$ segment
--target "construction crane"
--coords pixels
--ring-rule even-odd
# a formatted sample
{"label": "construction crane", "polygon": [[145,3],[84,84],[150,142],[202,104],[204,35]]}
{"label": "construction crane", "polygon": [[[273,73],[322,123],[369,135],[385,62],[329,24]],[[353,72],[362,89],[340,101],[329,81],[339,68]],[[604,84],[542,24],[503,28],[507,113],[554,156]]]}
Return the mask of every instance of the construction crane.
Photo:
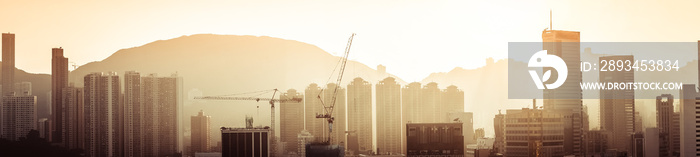
{"label": "construction crane", "polygon": [[[278,102],[301,102],[303,98],[281,99],[275,99],[276,94],[278,91],[278,89],[273,89],[271,90],[267,90],[252,92],[243,93],[227,95],[217,96],[210,96],[196,97],[193,99],[215,100],[253,100],[257,102],[262,101],[268,101],[271,107],[271,127],[270,125],[271,135],[273,141],[277,138],[275,138],[275,103]],[[258,93],[256,96],[257,96],[268,93],[273,91],[272,98],[245,97],[236,96],[236,95],[240,95]],[[276,143],[277,142],[272,142],[273,146],[272,146],[274,151],[276,148]]]}
{"label": "construction crane", "polygon": [[354,32],[349,38],[344,52],[344,56],[340,59],[339,63],[340,65],[340,69],[338,73],[338,77],[336,81],[336,85],[334,90],[333,88],[333,93],[331,101],[329,105],[327,106],[323,101],[319,95],[323,92],[319,92],[319,94],[317,97],[320,101],[324,108],[325,113],[316,115],[316,118],[323,118],[327,120],[329,129],[329,135],[327,140],[328,141],[324,142],[330,144],[332,135],[332,130],[334,121],[334,117],[332,116],[337,97],[338,91],[341,85],[340,85],[342,80],[346,65],[347,64],[348,56],[352,43],[353,39],[356,34]]}

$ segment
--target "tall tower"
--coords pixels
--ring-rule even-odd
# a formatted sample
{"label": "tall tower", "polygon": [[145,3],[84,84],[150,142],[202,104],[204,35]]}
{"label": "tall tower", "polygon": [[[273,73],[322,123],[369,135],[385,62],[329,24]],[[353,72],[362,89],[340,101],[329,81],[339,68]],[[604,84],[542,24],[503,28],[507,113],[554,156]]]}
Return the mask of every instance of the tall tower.
{"label": "tall tower", "polygon": [[210,147],[211,138],[210,134],[211,122],[211,116],[205,116],[201,110],[196,116],[191,117],[191,154],[189,155],[194,155],[194,153],[199,152],[210,152]]}
{"label": "tall tower", "polygon": [[305,107],[305,129],[312,135],[317,138],[323,137],[323,126],[326,121],[324,119],[316,118],[316,114],[323,114],[324,111],[320,101],[322,101],[316,96],[320,96],[321,88],[316,84],[312,82],[305,90],[305,95],[304,99]]}
{"label": "tall tower", "polygon": [[280,138],[281,142],[286,142],[284,150],[285,154],[288,152],[297,152],[299,148],[297,135],[304,129],[304,103],[303,99],[304,95],[298,92],[294,89],[290,89],[285,93],[280,94],[280,100],[301,99],[303,100],[299,102],[291,101],[286,101],[280,102]]}
{"label": "tall tower", "polygon": [[[420,117],[422,110],[422,103],[423,98],[422,93],[421,83],[416,82],[412,82],[405,86],[401,90],[402,114],[401,135],[406,135],[406,124],[413,123],[426,123]],[[406,142],[406,138],[402,138],[402,153],[406,154],[407,147]]]}
{"label": "tall tower", "polygon": [[658,133],[660,137],[658,143],[660,148],[659,156],[669,156],[673,154],[674,146],[673,144],[675,139],[672,137],[675,137],[676,131],[671,131],[675,129],[673,121],[674,117],[674,107],[673,105],[674,99],[673,95],[669,94],[664,94],[656,97],[656,118]]}
{"label": "tall tower", "polygon": [[347,94],[348,126],[348,131],[356,131],[358,138],[358,150],[361,152],[367,152],[373,150],[373,140],[372,105],[372,91],[371,84],[361,78],[357,77],[347,86]]}
{"label": "tall tower", "polygon": [[377,120],[376,124],[377,134],[377,144],[378,152],[383,154],[390,153],[397,154],[402,153],[402,139],[405,138],[401,132],[402,128],[401,113],[401,87],[393,77],[388,77],[376,84],[376,98]]}
{"label": "tall tower", "polygon": [[[543,46],[543,50],[547,50],[548,54],[557,56],[563,59],[568,68],[568,72],[566,80],[563,85],[555,89],[545,89],[543,92],[543,105],[544,109],[556,112],[562,114],[562,118],[568,119],[564,121],[564,149],[566,155],[583,155],[582,151],[583,133],[585,130],[583,129],[582,96],[582,90],[580,86],[582,79],[582,74],[580,71],[580,32],[556,30],[551,29],[551,14],[550,16],[550,28],[542,32]],[[556,71],[552,67],[547,67],[542,70],[552,72],[552,77],[545,84],[553,83],[553,81],[558,80]]]}
{"label": "tall tower", "polygon": [[125,135],[125,146],[124,150],[125,152],[125,156],[143,156],[142,149],[143,149],[142,118],[143,114],[142,113],[143,107],[141,104],[141,77],[139,72],[133,71],[127,71],[124,75],[124,94],[125,120],[124,124],[125,130],[124,137]]}
{"label": "tall tower", "polygon": [[122,145],[119,134],[123,116],[119,114],[122,106],[119,106],[120,88],[119,78],[115,71],[107,73],[93,73],[89,74],[84,77],[84,100],[85,106],[84,111],[86,132],[85,130],[85,152],[86,156],[122,156],[121,152],[119,148]]}
{"label": "tall tower", "polygon": [[63,138],[68,137],[64,134],[67,134],[63,131],[66,130],[65,122],[66,114],[64,110],[65,108],[63,104],[62,92],[64,87],[67,87],[68,81],[68,59],[64,56],[62,48],[53,48],[52,51],[52,90],[52,108],[53,136],[53,142],[57,143],[61,143],[65,145]]}
{"label": "tall tower", "polygon": [[[601,129],[613,132],[609,138],[611,139],[610,148],[620,151],[628,150],[630,143],[630,134],[635,133],[635,111],[634,90],[630,88],[631,89],[619,90],[600,90],[600,119]],[[600,71],[599,78],[600,82],[634,82],[634,71]],[[634,57],[630,55],[622,55],[618,56],[608,56],[600,57],[600,60],[611,60],[634,61]]]}
{"label": "tall tower", "polygon": [[159,77],[155,74],[151,74],[141,78],[142,93],[142,97],[144,129],[144,148],[143,150],[144,156],[171,156],[178,152],[179,146],[179,113],[181,105],[182,89],[182,85],[181,78],[176,75],[168,77]]}
{"label": "tall tower", "polygon": [[7,33],[3,33],[2,36],[2,94],[3,96],[8,94],[14,90],[14,86],[15,64],[15,34]]}

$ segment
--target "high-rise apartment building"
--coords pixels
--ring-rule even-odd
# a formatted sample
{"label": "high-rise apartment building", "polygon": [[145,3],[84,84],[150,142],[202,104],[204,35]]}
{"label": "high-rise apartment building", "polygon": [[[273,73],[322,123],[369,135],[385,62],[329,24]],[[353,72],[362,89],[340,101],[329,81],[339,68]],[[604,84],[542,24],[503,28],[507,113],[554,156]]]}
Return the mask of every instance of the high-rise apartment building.
{"label": "high-rise apartment building", "polygon": [[372,106],[372,87],[370,83],[366,81],[361,78],[357,77],[351,82],[347,86],[347,114],[348,131],[356,132],[358,143],[358,150],[361,152],[368,152],[372,151],[373,147],[373,126],[372,115],[373,111]]}
{"label": "high-rise apartment building", "polygon": [[330,82],[323,91],[322,96],[323,102],[327,105],[331,105],[333,98],[335,92],[335,97],[336,97],[332,116],[335,118],[334,122],[332,126],[332,131],[330,135],[328,134],[330,129],[324,118],[323,128],[324,138],[331,137],[331,144],[335,144],[343,146],[341,143],[345,144],[345,134],[347,121],[346,116],[346,91],[341,87],[336,90],[336,84]]}
{"label": "high-rise apartment building", "polygon": [[36,123],[37,119],[36,114],[36,96],[15,96],[11,94],[7,94],[3,99],[2,113],[3,117],[2,125],[3,127],[2,138],[16,141],[22,138],[26,137],[30,130],[36,130]]}
{"label": "high-rise apartment building", "polygon": [[434,82],[430,82],[423,87],[422,92],[423,100],[421,105],[424,108],[418,113],[423,113],[420,115],[425,122],[432,123],[441,122],[444,116],[442,109],[438,108],[443,104],[442,99],[442,92],[439,88],[437,83]]}
{"label": "high-rise apartment building", "polygon": [[[600,90],[600,118],[601,130],[611,131],[610,140],[611,138],[610,148],[620,151],[627,151],[630,147],[630,134],[635,133],[635,111],[634,90],[631,88],[628,89],[618,90]],[[634,82],[634,71],[600,71],[599,78],[600,82]],[[618,56],[606,56],[600,57],[600,60],[617,60],[634,62],[634,57],[630,55],[622,55]]]}
{"label": "high-rise apartment building", "polygon": [[8,94],[14,90],[13,86],[15,82],[14,83],[15,67],[15,34],[7,33],[3,33],[2,36],[2,93],[3,96]]}
{"label": "high-rise apartment building", "polygon": [[203,111],[201,111],[195,116],[191,116],[191,150],[192,154],[199,152],[210,152],[211,144],[210,146],[211,140],[210,132],[211,124],[211,117],[204,115]]}
{"label": "high-rise apartment building", "polygon": [[64,132],[62,139],[66,147],[70,149],[83,148],[86,146],[84,145],[85,139],[85,120],[84,111],[85,107],[84,102],[84,91],[82,87],[75,87],[71,84],[63,89],[61,99],[62,97],[62,102],[59,104],[62,104],[65,112],[64,113],[63,123],[65,127],[61,132]]}
{"label": "high-rise apartment building", "polygon": [[280,95],[280,100],[285,100],[300,99],[303,101],[281,101],[279,106],[280,108],[280,140],[285,143],[284,153],[293,152],[297,152],[299,148],[297,135],[304,129],[304,103],[303,99],[304,95],[294,89],[290,89]]}
{"label": "high-rise apartment building", "polygon": [[91,157],[122,156],[121,146],[122,146],[120,133],[122,129],[122,121],[123,117],[121,113],[121,108],[119,100],[121,91],[119,77],[116,72],[110,72],[108,73],[93,73],[89,74],[84,77],[84,102],[85,130],[85,155]]}
{"label": "high-rise apartment building", "polygon": [[159,77],[155,74],[150,74],[141,78],[142,106],[144,142],[143,143],[144,147],[143,152],[144,156],[171,156],[179,152],[179,144],[180,140],[179,132],[180,126],[179,122],[180,112],[182,105],[182,79],[175,74],[168,77]]}
{"label": "high-rise apartment building", "polygon": [[142,117],[144,116],[142,112],[143,108],[141,101],[141,77],[139,72],[133,71],[127,71],[124,75],[124,110],[125,114],[124,123],[124,145],[125,143],[124,152],[124,156],[131,156],[138,157],[143,156],[143,121]]}
{"label": "high-rise apartment building", "polygon": [[378,147],[377,153],[386,154],[396,154],[403,153],[402,146],[402,142],[405,137],[401,135],[403,128],[401,118],[401,85],[399,85],[393,77],[388,77],[376,84],[376,111],[377,149]]}
{"label": "high-rise apartment building", "polygon": [[321,92],[321,88],[316,84],[312,82],[305,90],[305,96],[303,101],[305,102],[305,129],[312,135],[317,138],[323,137],[324,133],[324,123],[326,123],[325,119],[316,118],[316,114],[322,114],[325,112],[321,103],[321,99],[317,98],[319,97]]}
{"label": "high-rise apartment building", "polygon": [[52,48],[52,72],[51,74],[52,80],[51,84],[52,88],[52,120],[53,124],[52,128],[53,138],[53,142],[58,143],[66,144],[63,138],[67,137],[65,132],[66,128],[65,124],[66,120],[65,111],[65,105],[63,105],[62,96],[63,88],[68,86],[68,59],[64,56],[62,48]]}
{"label": "high-rise apartment building", "polygon": [[[402,135],[405,135],[406,133],[404,126],[409,123],[414,123],[423,122],[419,115],[421,115],[423,105],[421,107],[422,101],[422,87],[421,83],[416,82],[412,82],[405,86],[401,89],[402,115]],[[402,137],[402,150],[405,155],[406,153],[406,139]]]}
{"label": "high-rise apartment building", "polygon": [[446,113],[453,112],[464,112],[464,92],[461,90],[457,88],[459,87],[452,85],[451,85],[442,91],[441,98],[442,104],[438,105],[437,109],[439,113],[438,115],[445,115]]}

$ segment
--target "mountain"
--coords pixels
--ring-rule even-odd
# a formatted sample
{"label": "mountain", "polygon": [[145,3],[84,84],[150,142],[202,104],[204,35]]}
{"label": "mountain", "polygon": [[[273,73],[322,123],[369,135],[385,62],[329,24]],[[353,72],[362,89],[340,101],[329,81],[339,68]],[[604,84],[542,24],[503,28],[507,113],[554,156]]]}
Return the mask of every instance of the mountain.
{"label": "mountain", "polygon": [[[37,118],[48,118],[50,109],[49,110],[49,106],[48,96],[51,89],[51,74],[40,74],[28,73],[23,70],[15,68],[15,82],[19,83],[20,82],[31,82],[32,86],[32,95],[37,96]],[[2,65],[0,61],[0,71],[1,73]],[[0,73],[0,77],[3,75]]]}

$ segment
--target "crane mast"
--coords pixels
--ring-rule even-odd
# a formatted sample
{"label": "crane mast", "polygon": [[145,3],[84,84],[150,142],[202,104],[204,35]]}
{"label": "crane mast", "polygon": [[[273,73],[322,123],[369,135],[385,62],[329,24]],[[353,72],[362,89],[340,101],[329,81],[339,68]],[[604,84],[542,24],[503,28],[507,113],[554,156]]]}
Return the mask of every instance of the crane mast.
{"label": "crane mast", "polygon": [[331,100],[330,105],[326,106],[326,105],[321,98],[320,95],[321,91],[317,97],[320,101],[324,108],[325,113],[323,114],[318,114],[317,113],[316,118],[323,118],[327,120],[329,129],[328,139],[327,139],[326,143],[330,144],[331,138],[332,128],[334,121],[334,117],[332,116],[337,98],[337,96],[344,73],[347,63],[349,53],[355,33],[353,33],[349,38],[345,49],[343,57],[340,60],[340,69],[338,73],[338,77],[336,81],[336,85],[333,91],[333,94]]}

